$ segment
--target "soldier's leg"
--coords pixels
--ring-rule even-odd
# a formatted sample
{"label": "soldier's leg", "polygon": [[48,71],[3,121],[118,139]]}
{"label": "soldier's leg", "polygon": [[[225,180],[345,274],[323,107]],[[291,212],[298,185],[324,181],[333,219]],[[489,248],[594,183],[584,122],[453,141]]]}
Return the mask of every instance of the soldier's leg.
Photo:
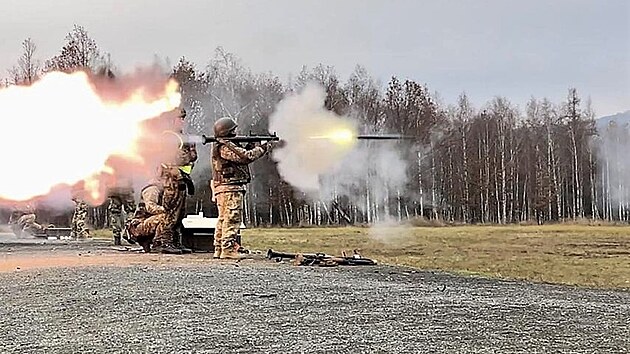
{"label": "soldier's leg", "polygon": [[238,254],[238,250],[240,246],[237,242],[237,236],[242,220],[243,192],[226,192],[224,197],[225,199],[224,203],[225,205],[224,210],[226,213],[224,217],[222,233],[222,240],[221,244],[222,248],[221,255],[221,259],[239,258]]}
{"label": "soldier's leg", "polygon": [[143,248],[146,253],[150,253],[150,246],[154,239],[156,234],[164,224],[164,215],[155,215],[144,219],[131,219],[127,226],[128,231],[138,242]]}
{"label": "soldier's leg", "polygon": [[177,249],[173,244],[173,233],[177,220],[178,212],[177,208],[181,201],[180,199],[182,195],[179,193],[177,180],[164,180],[162,203],[166,211],[164,216],[165,220],[164,226],[159,228],[156,232],[156,236],[153,242],[153,247],[157,252],[166,253],[172,253],[181,254],[181,250]]}
{"label": "soldier's leg", "polygon": [[121,235],[123,226],[122,219],[122,200],[117,196],[111,196],[109,199],[108,211],[110,220],[110,226],[112,230],[114,239],[114,245],[121,245]]}
{"label": "soldier's leg", "polygon": [[177,221],[175,227],[175,233],[176,241],[175,245],[181,249],[183,253],[188,254],[192,253],[192,249],[188,248],[184,243],[183,236],[184,232],[183,221],[187,214],[186,204],[187,198],[187,194],[186,190],[182,190],[181,200],[178,213],[177,214]]}
{"label": "soldier's leg", "polygon": [[86,225],[86,223],[88,208],[86,203],[80,200],[77,204],[75,211],[76,215],[77,238],[84,239],[89,237],[89,231]]}
{"label": "soldier's leg", "polygon": [[70,236],[73,238],[77,238],[78,237],[77,218],[76,211],[76,207],[74,211],[73,210],[73,215],[71,221],[71,232]]}
{"label": "soldier's leg", "polygon": [[[128,194],[124,196],[123,204],[124,210],[126,214],[125,222],[123,224],[121,236],[128,242],[134,244],[135,242],[131,239],[126,231],[126,225],[134,216],[136,209],[136,205],[135,200],[133,194]],[[121,221],[122,223],[122,218]]]}
{"label": "soldier's leg", "polygon": [[216,201],[218,212],[218,217],[215,229],[213,242],[214,246],[214,253],[213,258],[220,258],[221,254],[221,250],[222,232],[225,212],[224,207],[225,209],[224,194],[226,193],[218,193],[216,197]]}
{"label": "soldier's leg", "polygon": [[167,213],[165,214],[160,214],[159,222],[156,222],[156,226],[155,237],[153,241],[151,246],[156,253],[182,254],[182,251],[174,246],[172,241],[173,237],[173,231],[176,220],[173,215]]}
{"label": "soldier's leg", "polygon": [[146,253],[149,253],[151,250],[151,245],[154,241],[157,234],[163,232],[166,222],[164,213],[158,215],[154,215],[140,221],[134,224],[131,224],[129,229],[131,234],[136,238]]}
{"label": "soldier's leg", "polygon": [[181,247],[181,231],[183,216],[185,213],[186,191],[178,190],[178,194],[177,198],[178,202],[173,211],[175,218],[173,233],[173,244],[177,247]]}

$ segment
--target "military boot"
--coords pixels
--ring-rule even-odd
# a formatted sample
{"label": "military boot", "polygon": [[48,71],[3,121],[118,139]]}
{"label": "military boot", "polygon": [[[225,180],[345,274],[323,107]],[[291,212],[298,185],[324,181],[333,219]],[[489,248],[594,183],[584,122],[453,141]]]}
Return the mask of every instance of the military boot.
{"label": "military boot", "polygon": [[222,249],[221,246],[217,245],[215,246],[214,247],[214,252],[213,257],[214,259],[218,259],[221,258]]}
{"label": "military boot", "polygon": [[221,250],[220,259],[233,259],[238,260],[242,258],[240,254],[238,252],[236,248],[224,248]]}
{"label": "military boot", "polygon": [[174,254],[180,255],[183,253],[180,249],[175,247],[172,245],[161,245],[153,248],[152,253]]}
{"label": "military boot", "polygon": [[177,248],[182,251],[183,254],[191,254],[193,252],[192,249],[188,248],[183,245],[179,245]]}
{"label": "military boot", "polygon": [[115,235],[114,238],[114,245],[119,245],[123,244],[121,242],[121,236],[119,235]]}
{"label": "military boot", "polygon": [[125,232],[122,236],[122,237],[127,243],[132,244],[136,244],[138,243],[135,237],[134,236],[130,236],[129,234]]}
{"label": "military boot", "polygon": [[151,242],[150,240],[146,240],[138,243],[143,247],[144,253],[150,253],[151,251]]}

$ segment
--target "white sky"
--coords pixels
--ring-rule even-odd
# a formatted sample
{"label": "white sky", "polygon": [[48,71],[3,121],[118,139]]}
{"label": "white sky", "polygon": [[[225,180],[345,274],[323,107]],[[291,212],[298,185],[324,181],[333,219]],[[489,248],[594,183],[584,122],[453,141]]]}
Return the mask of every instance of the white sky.
{"label": "white sky", "polygon": [[290,73],[298,73],[302,65],[314,66],[319,63],[334,65],[344,81],[357,63],[365,66],[371,74],[385,82],[393,75],[425,83],[448,103],[454,103],[458,94],[465,90],[478,107],[496,95],[502,95],[522,106],[530,96],[547,97],[557,102],[565,97],[569,86],[576,87],[581,94],[592,98],[596,113],[600,116],[630,109],[630,0],[474,0],[409,0],[250,0],[178,0],[0,0],[0,77],[8,76],[5,71],[17,62],[23,38],[32,37],[38,47],[37,57],[44,60],[58,53],[74,23],[84,26],[104,51],[111,53],[113,62],[122,69],[130,69],[135,65],[152,62],[155,55],[175,61],[184,55],[203,69],[218,45],[239,56],[253,71],[271,71],[285,80]]}

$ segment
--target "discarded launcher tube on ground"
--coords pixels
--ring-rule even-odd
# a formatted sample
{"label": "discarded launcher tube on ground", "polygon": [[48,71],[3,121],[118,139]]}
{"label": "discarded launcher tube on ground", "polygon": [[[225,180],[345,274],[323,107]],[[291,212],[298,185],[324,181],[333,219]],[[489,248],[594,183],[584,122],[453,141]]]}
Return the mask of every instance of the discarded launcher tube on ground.
{"label": "discarded launcher tube on ground", "polygon": [[345,265],[349,266],[370,265],[375,265],[378,263],[371,259],[362,257],[355,251],[353,255],[349,257],[345,256],[333,256],[322,253],[307,254],[278,252],[271,249],[269,249],[267,253],[267,259],[274,259],[279,261],[283,259],[291,259],[295,260],[295,263],[299,265],[311,265],[328,266]]}

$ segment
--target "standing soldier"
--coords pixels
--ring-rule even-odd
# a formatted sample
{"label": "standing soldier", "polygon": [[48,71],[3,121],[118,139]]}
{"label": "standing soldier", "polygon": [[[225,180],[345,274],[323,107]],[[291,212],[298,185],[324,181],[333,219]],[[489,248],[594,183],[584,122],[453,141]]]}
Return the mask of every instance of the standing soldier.
{"label": "standing soldier", "polygon": [[129,219],[135,211],[136,207],[134,196],[134,192],[132,184],[130,180],[126,179],[120,182],[120,186],[117,186],[110,189],[109,194],[109,201],[108,210],[110,218],[110,225],[112,229],[114,238],[114,245],[121,245],[121,237],[124,227],[125,221],[122,214],[123,210]]}
{"label": "standing soldier", "polygon": [[[181,176],[180,182],[181,186],[177,191],[180,195],[177,197],[178,203],[174,207],[173,213],[176,215],[176,221],[174,227],[174,245],[186,253],[191,253],[192,251],[184,247],[181,242],[182,232],[183,227],[182,222],[186,215],[186,194],[190,195],[194,195],[194,184],[191,177],[191,173],[198,156],[195,144],[186,142],[181,145],[178,155],[178,159],[177,163]],[[182,135],[187,113],[185,109],[181,109],[178,116],[180,120],[175,124],[180,127],[178,131]]]}
{"label": "standing soldier", "polygon": [[216,121],[213,128],[215,136],[218,142],[213,144],[211,153],[212,169],[212,175],[211,186],[213,197],[217,204],[219,214],[214,237],[214,258],[229,259],[239,259],[238,250],[240,246],[237,242],[237,235],[242,222],[243,202],[246,186],[251,180],[251,176],[248,165],[261,157],[273,148],[273,143],[267,142],[252,148],[244,148],[232,142],[221,138],[234,136],[237,125],[233,119],[225,117]]}
{"label": "standing soldier", "polygon": [[86,202],[77,195],[74,195],[72,199],[75,204],[75,208],[71,224],[71,237],[78,239],[84,240],[90,237],[89,230],[86,225],[86,222],[88,210],[88,206]]}

